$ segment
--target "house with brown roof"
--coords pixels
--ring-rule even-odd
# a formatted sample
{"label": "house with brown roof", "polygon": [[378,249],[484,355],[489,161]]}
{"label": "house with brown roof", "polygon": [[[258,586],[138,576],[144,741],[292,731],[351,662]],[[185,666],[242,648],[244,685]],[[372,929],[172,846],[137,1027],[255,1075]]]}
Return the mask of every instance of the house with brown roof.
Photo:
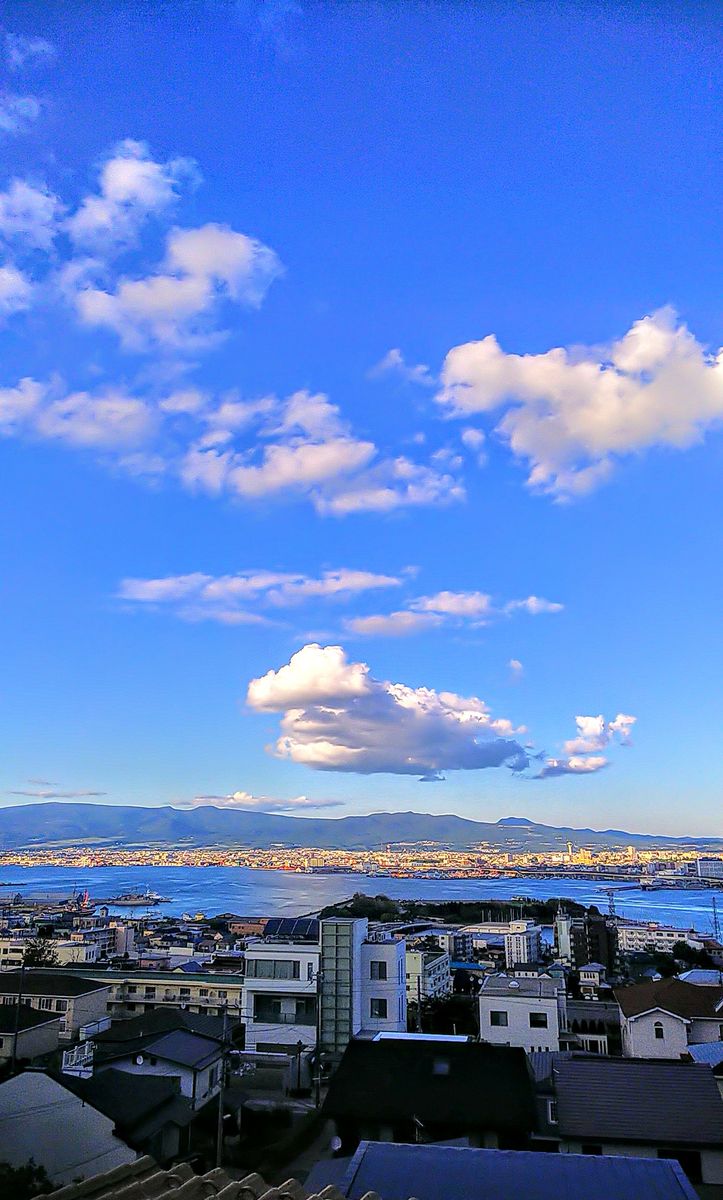
{"label": "house with brown roof", "polygon": [[673,978],[636,984],[615,990],[614,995],[620,1008],[623,1053],[625,1057],[675,1059],[686,1055],[688,1046],[723,1040],[723,987],[702,987]]}

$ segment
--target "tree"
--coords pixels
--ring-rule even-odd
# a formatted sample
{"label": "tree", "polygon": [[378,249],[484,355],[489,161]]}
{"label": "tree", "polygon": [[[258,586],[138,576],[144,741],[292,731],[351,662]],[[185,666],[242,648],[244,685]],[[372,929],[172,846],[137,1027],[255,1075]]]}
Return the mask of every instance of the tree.
{"label": "tree", "polygon": [[51,939],[36,937],[29,940],[26,947],[23,960],[25,967],[53,967],[58,965],[58,959],[56,947]]}
{"label": "tree", "polygon": [[18,1167],[13,1167],[6,1162],[0,1162],[0,1195],[5,1200],[29,1200],[38,1195],[52,1190],[52,1183],[43,1166],[37,1166],[32,1158],[25,1164]]}

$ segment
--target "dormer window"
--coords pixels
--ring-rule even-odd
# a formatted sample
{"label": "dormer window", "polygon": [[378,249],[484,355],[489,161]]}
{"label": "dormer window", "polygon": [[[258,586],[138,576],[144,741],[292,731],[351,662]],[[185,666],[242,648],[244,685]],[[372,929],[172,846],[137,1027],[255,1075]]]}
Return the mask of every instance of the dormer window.
{"label": "dormer window", "polygon": [[656,1021],[654,1024],[654,1035],[657,1040],[664,1040],[665,1035],[664,1032],[664,1028],[662,1022]]}

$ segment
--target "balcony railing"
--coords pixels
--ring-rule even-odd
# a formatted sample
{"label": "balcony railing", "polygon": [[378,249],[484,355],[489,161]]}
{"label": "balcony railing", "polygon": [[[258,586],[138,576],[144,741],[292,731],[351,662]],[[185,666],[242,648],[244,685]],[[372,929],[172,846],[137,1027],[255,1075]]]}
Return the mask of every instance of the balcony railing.
{"label": "balcony railing", "polygon": [[297,1015],[285,1013],[257,1012],[253,1016],[253,1023],[310,1026],[315,1025],[316,1021],[315,1015],[306,1013]]}

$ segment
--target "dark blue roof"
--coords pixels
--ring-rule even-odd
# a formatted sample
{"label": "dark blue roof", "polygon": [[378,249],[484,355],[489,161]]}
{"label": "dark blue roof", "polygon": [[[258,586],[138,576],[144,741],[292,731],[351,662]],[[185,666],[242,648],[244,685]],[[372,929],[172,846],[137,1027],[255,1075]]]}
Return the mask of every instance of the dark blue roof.
{"label": "dark blue roof", "polygon": [[300,917],[298,918],[270,918],[264,928],[264,938],[280,938],[298,941],[306,941],[317,942],[319,938],[319,922],[318,918]]}
{"label": "dark blue roof", "polygon": [[387,1200],[440,1200],[557,1200],[685,1200],[698,1199],[677,1161],[516,1151],[487,1150],[465,1147],[361,1142],[343,1178],[337,1185],[347,1200],[359,1200],[369,1191],[377,1192]]}

